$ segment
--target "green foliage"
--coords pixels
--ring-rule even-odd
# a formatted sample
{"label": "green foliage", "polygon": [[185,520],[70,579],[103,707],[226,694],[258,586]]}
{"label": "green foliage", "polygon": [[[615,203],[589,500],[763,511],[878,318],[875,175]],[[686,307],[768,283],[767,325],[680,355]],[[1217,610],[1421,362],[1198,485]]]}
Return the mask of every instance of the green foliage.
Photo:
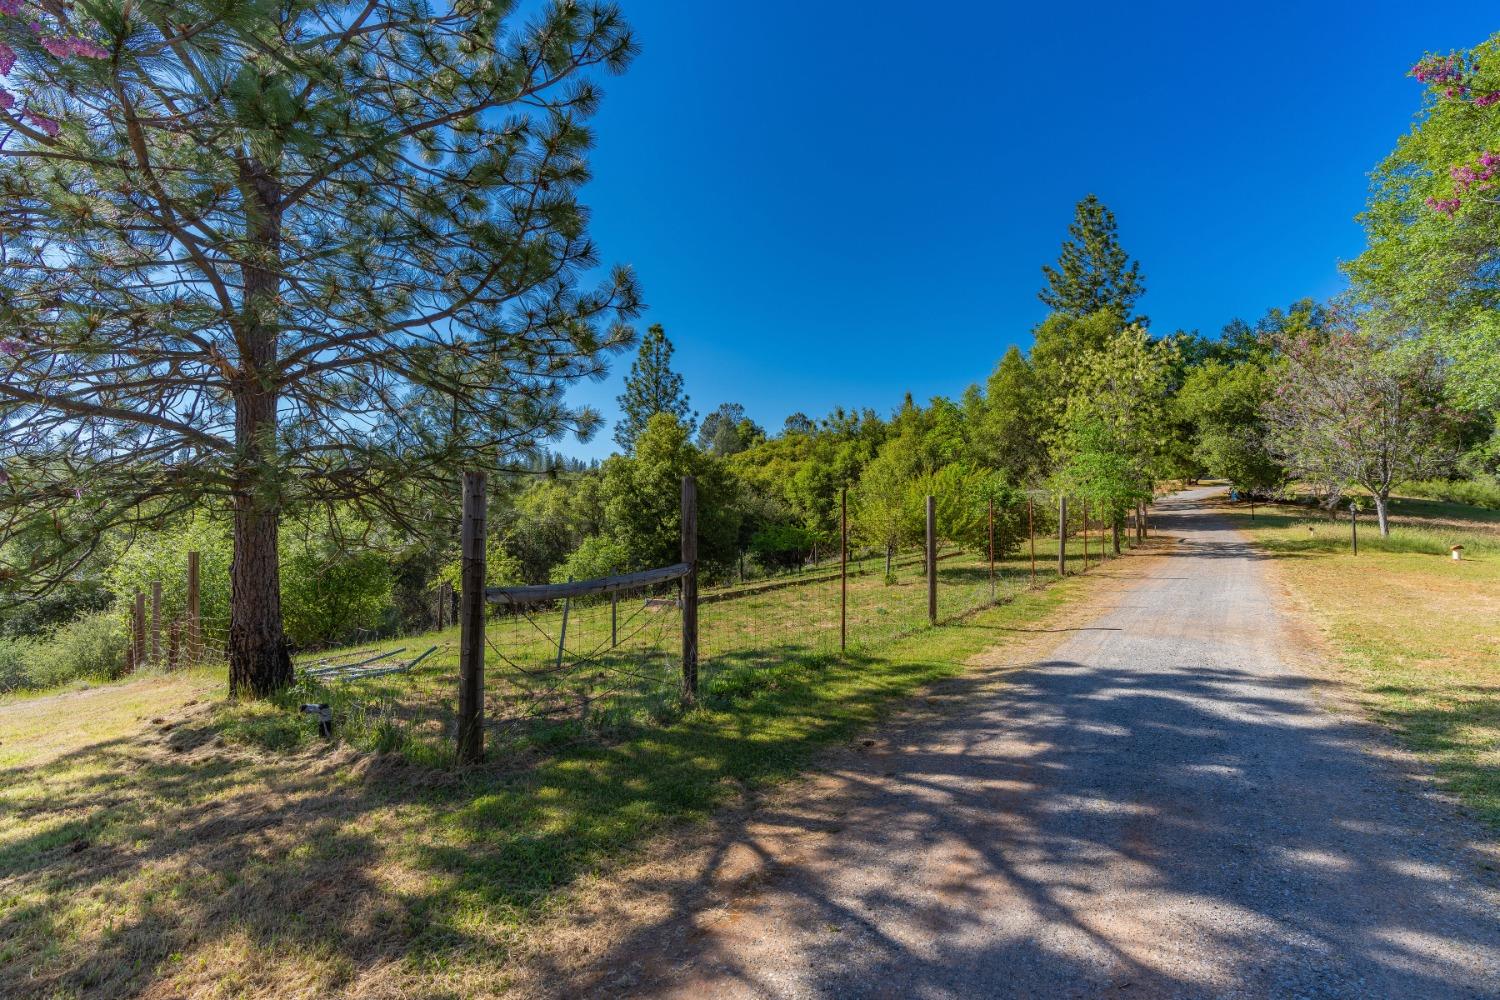
{"label": "green foliage", "polygon": [[1487,478],[1470,480],[1453,480],[1433,479],[1404,481],[1396,487],[1395,492],[1401,495],[1463,504],[1490,509],[1500,510],[1500,479]]}
{"label": "green foliage", "polygon": [[676,563],[681,557],[681,480],[686,474],[695,477],[698,495],[698,532],[699,558],[710,567],[731,564],[737,555],[739,529],[738,486],[723,462],[698,450],[689,440],[690,430],[683,422],[667,412],[650,417],[630,456],[614,455],[601,466],[607,531],[628,554],[632,570]]}
{"label": "green foliage", "polygon": [[1500,260],[1500,205],[1487,188],[1475,189],[1464,172],[1487,169],[1480,160],[1500,147],[1500,105],[1479,106],[1471,97],[1500,91],[1500,38],[1497,34],[1468,52],[1455,54],[1471,71],[1462,88],[1433,80],[1428,84],[1425,103],[1415,125],[1399,138],[1393,152],[1373,171],[1368,207],[1362,217],[1368,240],[1367,250],[1347,268],[1358,294],[1401,328],[1419,330],[1431,347],[1450,358],[1450,389],[1460,404],[1477,408],[1500,405],[1500,301],[1493,275]]}
{"label": "green foliage", "polygon": [[153,581],[162,583],[162,622],[166,623],[185,619],[187,605],[186,567],[188,553],[196,550],[200,555],[200,614],[211,630],[227,629],[230,603],[230,566],[233,553],[226,521],[200,513],[188,515],[158,530],[140,534],[120,555],[107,572],[108,587],[119,602],[120,615],[128,614],[127,604],[136,590],[150,595]]}
{"label": "green foliage", "polygon": [[1137,500],[1149,498],[1172,433],[1167,411],[1168,379],[1174,363],[1175,347],[1170,341],[1152,341],[1141,327],[1127,327],[1115,335],[1105,348],[1087,352],[1077,359],[1078,376],[1066,401],[1053,448],[1059,467],[1058,486],[1070,494],[1089,500],[1097,509],[1120,512]]}
{"label": "green foliage", "polygon": [[1192,370],[1174,400],[1174,411],[1193,428],[1193,457],[1213,476],[1223,478],[1242,491],[1271,491],[1285,483],[1286,471],[1269,450],[1261,412],[1271,395],[1273,378],[1265,368],[1251,360],[1234,363],[1212,359]]}
{"label": "green foliage", "polygon": [[123,676],[127,663],[128,636],[119,616],[108,612],[95,612],[81,617],[59,628],[46,638],[18,638],[0,639],[0,692],[30,688],[47,688],[82,679],[109,680]]}
{"label": "green foliage", "polygon": [[617,400],[623,415],[616,427],[614,439],[626,455],[634,451],[638,439],[646,430],[651,417],[664,414],[683,422],[690,435],[694,425],[681,375],[672,371],[670,364],[674,348],[660,324],[653,324],[641,341],[637,358],[632,364],[621,396]]}
{"label": "green foliage", "polygon": [[747,417],[743,405],[736,403],[723,403],[705,417],[699,430],[697,442],[699,448],[719,457],[726,457],[743,451],[765,440],[766,432]]}
{"label": "green foliage", "polygon": [[1014,345],[1005,354],[986,383],[982,404],[970,420],[974,442],[974,458],[984,465],[1003,471],[1012,483],[1034,483],[1043,477],[1047,463],[1046,446],[1038,431],[1039,423],[1046,419],[1047,404],[1042,396],[1031,362]]}
{"label": "green foliage", "polygon": [[558,566],[552,571],[552,582],[565,582],[569,580],[585,580],[621,574],[630,569],[630,552],[626,545],[617,538],[601,535],[593,535],[584,539],[577,548]]}
{"label": "green foliage", "polygon": [[819,540],[816,534],[798,525],[779,524],[767,527],[755,533],[750,539],[749,550],[762,565],[772,569],[789,570],[797,567],[807,560],[813,548]]}
{"label": "green foliage", "polygon": [[1076,205],[1074,221],[1069,225],[1069,239],[1063,243],[1057,267],[1043,266],[1047,284],[1038,297],[1056,312],[1080,318],[1102,310],[1110,311],[1122,321],[1130,320],[1134,303],[1145,290],[1139,262],[1130,260],[1118,241],[1116,220],[1112,212],[1092,192]]}

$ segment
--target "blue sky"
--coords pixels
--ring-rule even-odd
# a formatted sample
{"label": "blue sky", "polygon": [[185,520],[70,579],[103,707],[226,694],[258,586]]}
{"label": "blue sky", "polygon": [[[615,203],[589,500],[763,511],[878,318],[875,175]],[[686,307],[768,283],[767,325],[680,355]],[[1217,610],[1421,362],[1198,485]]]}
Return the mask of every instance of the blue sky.
{"label": "blue sky", "polygon": [[[650,307],[638,325],[664,323],[696,411],[735,400],[772,431],[794,410],[818,417],[838,405],[890,411],[905,393],[954,395],[988,373],[1009,344],[1026,346],[1045,309],[1036,297],[1043,263],[1054,260],[1076,200],[1094,191],[1116,212],[1125,249],[1141,260],[1149,289],[1141,304],[1157,333],[1179,328],[1215,331],[1229,319],[1342,288],[1338,263],[1359,253],[1367,175],[1419,109],[1420,87],[1404,73],[1426,51],[1470,46],[1500,28],[1493,4],[1447,3],[1437,12],[1413,2],[929,4],[622,0],[644,50],[625,76],[607,79],[586,199],[603,261],[634,266]],[[626,357],[607,381],[575,388],[572,399],[598,407],[613,425]],[[568,454],[601,458],[614,448],[607,429],[588,444],[562,443]]]}

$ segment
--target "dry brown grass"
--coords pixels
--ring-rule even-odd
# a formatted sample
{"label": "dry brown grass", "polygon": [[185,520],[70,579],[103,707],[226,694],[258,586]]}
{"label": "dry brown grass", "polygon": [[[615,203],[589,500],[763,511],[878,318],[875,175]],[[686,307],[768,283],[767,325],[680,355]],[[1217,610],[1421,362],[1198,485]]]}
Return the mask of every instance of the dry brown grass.
{"label": "dry brown grass", "polygon": [[[1371,714],[1394,730],[1401,742],[1431,764],[1441,782],[1483,818],[1500,826],[1500,513],[1453,504],[1401,500],[1396,506],[1391,539],[1381,540],[1368,522],[1361,527],[1359,556],[1350,553],[1348,520],[1331,521],[1298,507],[1259,507],[1254,522],[1242,506],[1230,512],[1274,561],[1291,595],[1328,637]],[[1467,557],[1458,563],[1448,557],[1449,544],[1464,543]]]}

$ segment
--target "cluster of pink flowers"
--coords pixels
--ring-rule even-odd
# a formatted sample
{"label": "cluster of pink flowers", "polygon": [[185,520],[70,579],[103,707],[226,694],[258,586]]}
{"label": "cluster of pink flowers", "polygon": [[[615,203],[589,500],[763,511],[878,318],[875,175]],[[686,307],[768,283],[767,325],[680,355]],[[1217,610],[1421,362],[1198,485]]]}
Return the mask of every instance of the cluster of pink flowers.
{"label": "cluster of pink flowers", "polygon": [[1461,205],[1461,199],[1457,197],[1443,199],[1430,196],[1425,199],[1425,204],[1430,209],[1451,216],[1457,212]]}
{"label": "cluster of pink flowers", "polygon": [[[108,51],[101,45],[93,40],[75,36],[50,36],[42,38],[40,43],[47,52],[60,60],[75,56],[84,58],[105,59],[109,57]],[[33,24],[33,31],[41,26]]]}
{"label": "cluster of pink flowers", "polygon": [[[110,53],[96,41],[76,35],[51,35],[40,21],[30,21],[27,27],[48,53],[59,60],[74,58],[107,59]],[[55,137],[60,131],[59,123],[53,118],[27,108],[22,116],[48,136]],[[16,52],[8,45],[0,42],[0,75],[9,75],[16,62]],[[0,0],[0,15],[16,17],[22,14],[23,0]],[[0,107],[8,111],[15,107],[16,96],[0,86]]]}
{"label": "cluster of pink flowers", "polygon": [[1412,67],[1411,74],[1423,83],[1444,84],[1456,83],[1466,87],[1465,78],[1469,70],[1464,59],[1457,54],[1444,57],[1429,56]]}
{"label": "cluster of pink flowers", "polygon": [[0,339],[0,352],[8,356],[14,357],[18,355],[23,345],[19,340],[12,338]]}

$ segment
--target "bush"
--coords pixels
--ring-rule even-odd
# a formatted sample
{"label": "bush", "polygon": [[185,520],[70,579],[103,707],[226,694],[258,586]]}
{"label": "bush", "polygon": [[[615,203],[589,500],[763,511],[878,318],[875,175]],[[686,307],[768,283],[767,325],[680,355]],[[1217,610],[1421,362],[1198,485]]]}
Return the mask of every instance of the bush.
{"label": "bush", "polygon": [[25,638],[0,639],[0,693],[34,686],[30,673],[36,649],[40,644],[33,640]]}
{"label": "bush", "polygon": [[51,641],[40,647],[35,672],[43,678],[42,686],[49,686],[84,677],[112,679],[125,675],[127,666],[127,639],[121,619],[112,612],[100,612],[84,616],[57,630]]}
{"label": "bush", "polygon": [[113,679],[124,675],[127,662],[127,639],[119,617],[109,612],[97,612],[82,617],[58,629],[49,640],[11,639],[0,640],[0,691],[57,686],[80,678]]}
{"label": "bush", "polygon": [[1459,503],[1491,509],[1500,509],[1500,482],[1490,478],[1466,480],[1420,480],[1402,483],[1396,493],[1417,498]]}

